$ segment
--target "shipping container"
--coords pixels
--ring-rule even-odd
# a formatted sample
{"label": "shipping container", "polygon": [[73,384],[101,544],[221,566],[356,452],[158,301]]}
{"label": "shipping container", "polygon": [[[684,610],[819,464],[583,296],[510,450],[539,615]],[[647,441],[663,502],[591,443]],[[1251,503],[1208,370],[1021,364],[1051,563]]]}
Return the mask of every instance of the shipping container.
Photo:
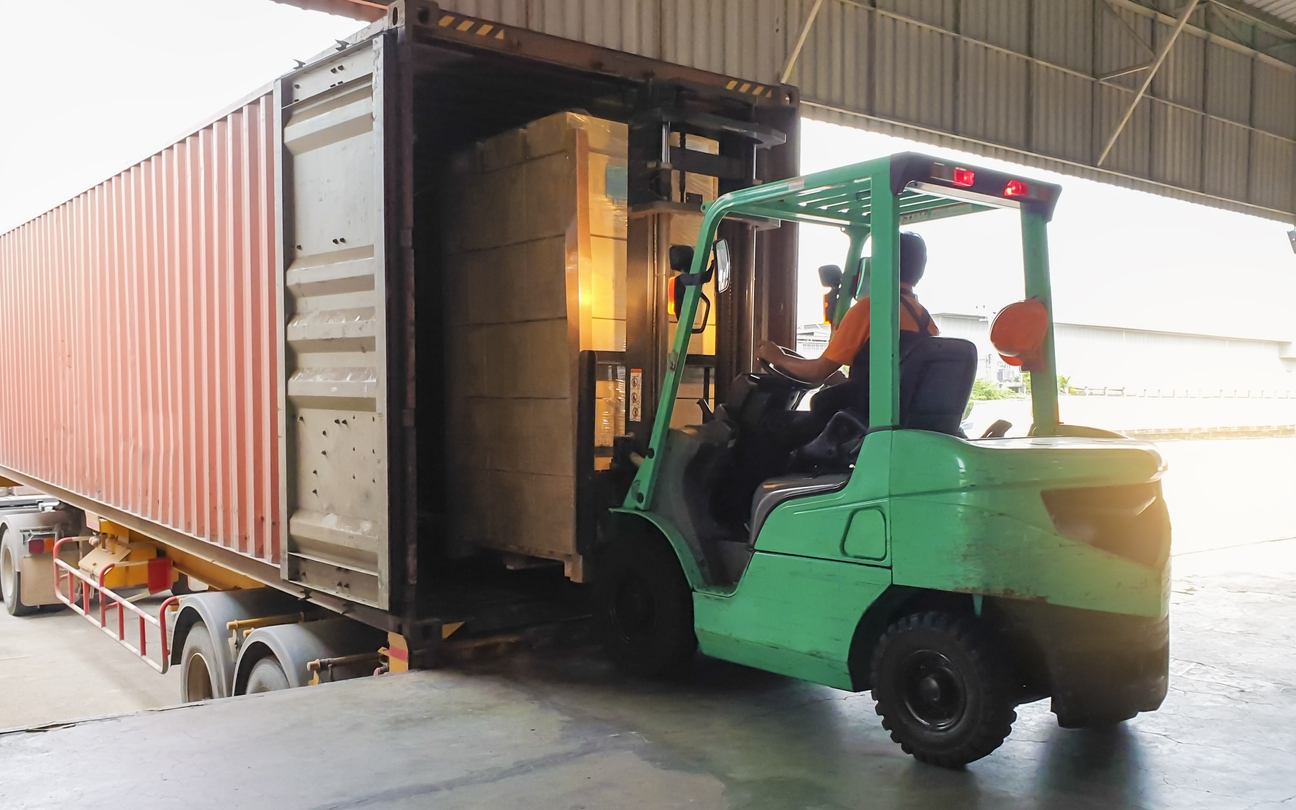
{"label": "shipping container", "polygon": [[[98,584],[162,588],[181,574],[230,592],[263,586],[388,632],[394,657],[436,647],[450,626],[473,616],[470,575],[484,558],[520,568],[557,560],[568,579],[586,581],[603,511],[624,496],[626,457],[644,450],[666,361],[668,248],[691,242],[701,202],[728,191],[797,174],[796,89],[723,76],[443,11],[434,3],[403,0],[372,26],[206,123],[191,135],[0,238],[0,322],[7,340],[5,379],[24,382],[0,401],[0,476],[56,497],[86,525],[56,531],[155,545],[155,553],[64,565],[65,602],[85,601]],[[741,222],[724,225],[735,257],[734,285],[714,300],[715,314],[690,351],[706,357],[691,396],[714,402],[737,372],[749,370],[756,336],[791,345],[794,336],[795,230]],[[224,607],[162,612],[163,668],[178,661],[193,626],[254,619],[273,607],[235,599]],[[523,384],[553,393],[554,407],[517,404],[530,396]],[[528,212],[554,217],[554,230],[526,233]],[[494,526],[476,533],[464,529],[484,509]],[[547,264],[526,255],[554,247]],[[550,307],[533,319],[527,306]]]}

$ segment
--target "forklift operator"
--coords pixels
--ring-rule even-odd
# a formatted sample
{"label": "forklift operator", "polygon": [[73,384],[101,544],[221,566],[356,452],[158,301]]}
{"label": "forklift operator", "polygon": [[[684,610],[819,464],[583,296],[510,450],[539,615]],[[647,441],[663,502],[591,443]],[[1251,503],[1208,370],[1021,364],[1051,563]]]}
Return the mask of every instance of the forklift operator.
{"label": "forklift operator", "polygon": [[[763,421],[740,452],[742,472],[737,486],[747,499],[762,480],[788,472],[793,452],[822,434],[835,413],[853,405],[859,410],[860,400],[866,398],[867,384],[866,373],[853,375],[856,379],[848,383],[839,371],[842,366],[852,364],[861,351],[866,350],[870,334],[870,301],[864,297],[853,305],[842,320],[820,358],[810,359],[787,355],[775,342],[763,341],[755,356],[789,376],[808,383],[828,385],[812,398],[810,411],[782,411]],[[901,297],[900,330],[911,332],[925,331],[934,336],[938,331],[930,315],[914,295],[913,287],[923,276],[927,259],[925,243],[917,233],[903,232],[900,236],[900,281]]]}
{"label": "forklift operator", "polygon": [[[867,344],[870,334],[870,319],[869,298],[863,298],[851,307],[832,336],[827,347],[819,358],[809,359],[790,356],[771,341],[763,341],[756,351],[756,358],[768,363],[791,377],[816,384],[828,381],[843,366],[851,364],[858,353]],[[900,282],[901,298],[900,327],[902,331],[919,332],[923,330],[934,336],[939,333],[930,315],[914,295],[914,286],[924,275],[927,256],[925,242],[917,233],[903,231],[900,235]]]}

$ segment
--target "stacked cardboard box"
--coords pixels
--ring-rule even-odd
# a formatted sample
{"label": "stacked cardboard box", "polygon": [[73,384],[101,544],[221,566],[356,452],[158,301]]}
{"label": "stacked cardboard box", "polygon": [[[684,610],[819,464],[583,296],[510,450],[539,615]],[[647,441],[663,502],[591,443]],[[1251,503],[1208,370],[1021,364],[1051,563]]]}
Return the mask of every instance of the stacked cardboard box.
{"label": "stacked cardboard box", "polygon": [[[452,539],[461,547],[476,546],[565,561],[570,576],[581,578],[580,560],[575,547],[577,364],[579,350],[619,351],[625,348],[626,131],[623,125],[565,112],[493,138],[457,158],[447,192],[451,195],[446,264],[448,300],[450,502]],[[618,432],[616,386],[613,381],[598,392]]]}

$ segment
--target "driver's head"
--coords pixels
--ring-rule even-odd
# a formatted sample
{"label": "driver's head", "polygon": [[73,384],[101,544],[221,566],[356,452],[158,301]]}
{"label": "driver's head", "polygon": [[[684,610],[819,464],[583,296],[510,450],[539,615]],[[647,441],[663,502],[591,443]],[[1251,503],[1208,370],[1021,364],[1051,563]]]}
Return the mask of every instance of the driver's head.
{"label": "driver's head", "polygon": [[902,284],[914,285],[921,279],[924,273],[927,259],[927,252],[924,240],[917,234],[913,232],[902,232],[900,236],[899,265],[899,276]]}

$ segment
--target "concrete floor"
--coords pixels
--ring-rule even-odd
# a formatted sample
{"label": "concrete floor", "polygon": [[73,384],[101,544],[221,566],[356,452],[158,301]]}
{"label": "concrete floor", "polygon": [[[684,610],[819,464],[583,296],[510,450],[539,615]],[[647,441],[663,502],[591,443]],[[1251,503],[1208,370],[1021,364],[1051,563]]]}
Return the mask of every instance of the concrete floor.
{"label": "concrete floor", "polygon": [[48,608],[33,616],[14,618],[0,607],[0,729],[40,725],[81,718],[118,714],[173,704],[179,699],[179,684],[175,675],[160,676],[78,615]]}
{"label": "concrete floor", "polygon": [[[1296,557],[1296,539],[1204,554],[1175,586],[1172,691],[1163,709],[1108,733],[1061,730],[1041,703],[1023,707],[1013,734],[998,752],[958,773],[925,766],[903,755],[880,727],[869,699],[714,661],[704,662],[694,681],[676,686],[625,680],[594,655],[522,655],[474,668],[371,679],[81,723],[77,726],[0,735],[0,808],[159,806],[263,808],[855,808],[981,807],[992,808],[1250,808],[1260,810],[1296,807],[1296,672],[1289,655],[1296,643],[1296,575],[1272,573]],[[1228,559],[1230,573],[1211,571]]]}
{"label": "concrete floor", "polygon": [[[1296,529],[1296,441],[1169,443],[1166,489],[1175,526],[1171,692],[1162,710],[1107,733],[1061,730],[1043,703],[1021,707],[1013,734],[998,752],[958,773],[924,766],[903,755],[880,728],[869,696],[847,694],[709,660],[688,684],[667,685],[626,680],[592,654],[530,654],[464,669],[373,679],[0,735],[0,808],[179,805],[196,808],[507,807],[776,807],[1296,808]],[[102,636],[67,614],[24,621],[60,632],[14,642],[14,621],[0,615],[0,657],[29,656],[0,662],[0,707],[10,712],[17,703],[68,706],[65,692],[109,694],[117,666],[134,668],[133,683],[165,683]],[[52,646],[69,667],[80,654],[80,675],[54,674],[31,651]],[[63,718],[114,711],[100,708],[62,714]],[[175,685],[167,682],[157,705],[170,701]]]}

